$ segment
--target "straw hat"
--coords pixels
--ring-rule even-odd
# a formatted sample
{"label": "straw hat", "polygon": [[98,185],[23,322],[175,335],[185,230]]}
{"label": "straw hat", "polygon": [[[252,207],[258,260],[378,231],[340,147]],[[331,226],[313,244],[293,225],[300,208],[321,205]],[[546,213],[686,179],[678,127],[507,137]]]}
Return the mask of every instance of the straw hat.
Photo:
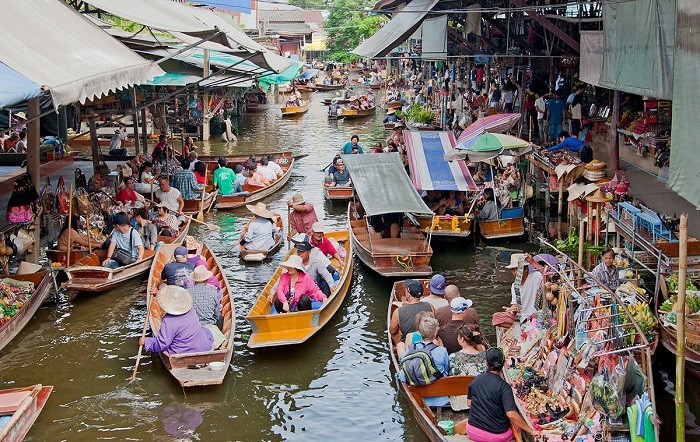
{"label": "straw hat", "polygon": [[608,202],[612,200],[612,197],[609,197],[605,194],[604,194],[602,190],[598,189],[594,194],[586,197],[586,201],[597,203],[601,203]]}
{"label": "straw hat", "polygon": [[314,223],[313,224],[311,228],[312,232],[319,233],[325,233],[326,231],[325,227],[323,223],[319,221],[318,221]]}
{"label": "straw hat", "polygon": [[156,300],[161,308],[168,314],[175,315],[183,315],[192,309],[193,303],[192,297],[187,290],[179,286],[171,285],[167,285],[158,291],[156,298]]}
{"label": "straw hat", "polygon": [[198,265],[194,270],[191,275],[191,279],[195,282],[205,282],[214,275],[213,273],[207,269],[204,265]]}
{"label": "straw hat", "polygon": [[574,184],[568,187],[567,189],[568,195],[567,201],[570,202],[575,200],[585,194],[585,188],[586,186],[579,184]]}
{"label": "straw hat", "polygon": [[288,268],[294,268],[300,271],[305,272],[306,272],[306,270],[303,264],[302,259],[300,256],[296,255],[292,255],[287,258],[287,260],[282,263],[281,262],[281,266]]}
{"label": "straw hat", "polygon": [[395,108],[389,108],[386,112],[387,115],[394,114],[396,110]]}
{"label": "straw hat", "polygon": [[291,205],[295,205],[304,204],[306,201],[304,197],[301,193],[298,193],[293,196],[293,198],[289,201],[293,204]]}
{"label": "straw hat", "polygon": [[606,166],[606,163],[596,159],[593,159],[592,161],[587,164],[584,168],[585,168],[585,170],[595,171],[600,170],[605,170]]}
{"label": "straw hat", "polygon": [[276,216],[272,212],[268,210],[265,203],[259,202],[254,205],[246,205],[246,208],[255,215],[263,218],[272,219]]}
{"label": "straw hat", "polygon": [[394,129],[402,128],[405,128],[405,124],[402,122],[397,122],[396,124],[395,122]]}
{"label": "straw hat", "polygon": [[510,259],[511,260],[509,264],[505,267],[508,269],[512,269],[517,268],[520,260],[525,259],[526,255],[527,254],[521,253],[512,253]]}

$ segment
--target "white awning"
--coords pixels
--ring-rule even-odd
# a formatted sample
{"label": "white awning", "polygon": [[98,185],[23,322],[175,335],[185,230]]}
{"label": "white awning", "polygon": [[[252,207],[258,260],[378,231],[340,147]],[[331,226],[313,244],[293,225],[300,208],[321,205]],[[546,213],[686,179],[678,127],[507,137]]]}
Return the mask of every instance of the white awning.
{"label": "white awning", "polygon": [[52,0],[15,1],[11,0],[0,0],[0,10],[5,11],[0,29],[0,61],[35,83],[50,91],[55,107],[100,96],[116,89],[139,83],[165,73],[158,65],[137,55],[63,2]]}
{"label": "white awning", "polygon": [[370,58],[382,57],[386,55],[393,49],[402,43],[418,29],[426,16],[438,2],[438,0],[412,0],[405,8],[395,13],[395,16],[372,36],[367,39],[351,52],[357,55]]}
{"label": "white awning", "polygon": [[231,21],[224,16],[205,8],[199,8],[168,0],[86,0],[86,2],[104,11],[149,27],[169,32],[179,39],[189,44],[195,43],[200,39],[207,38],[216,32],[221,31],[225,34],[200,45],[200,48],[240,53],[244,51],[250,53],[261,53],[253,62],[278,73],[283,71],[290,66],[290,62],[286,59],[270,52],[261,45],[250,38]]}

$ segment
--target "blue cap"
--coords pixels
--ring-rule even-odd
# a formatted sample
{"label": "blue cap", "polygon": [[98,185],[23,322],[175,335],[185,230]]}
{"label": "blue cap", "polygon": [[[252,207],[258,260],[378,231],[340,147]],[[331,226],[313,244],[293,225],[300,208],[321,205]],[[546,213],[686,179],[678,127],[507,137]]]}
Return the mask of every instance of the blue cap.
{"label": "blue cap", "polygon": [[128,220],[125,214],[123,213],[118,213],[114,215],[113,220],[114,224],[117,225],[126,225],[128,224]]}
{"label": "blue cap", "polygon": [[444,295],[445,291],[446,283],[445,277],[439,274],[436,274],[431,278],[430,283],[430,287],[431,293],[440,295]]}
{"label": "blue cap", "polygon": [[184,246],[179,246],[175,248],[174,252],[174,256],[187,256],[188,252],[187,248]]}

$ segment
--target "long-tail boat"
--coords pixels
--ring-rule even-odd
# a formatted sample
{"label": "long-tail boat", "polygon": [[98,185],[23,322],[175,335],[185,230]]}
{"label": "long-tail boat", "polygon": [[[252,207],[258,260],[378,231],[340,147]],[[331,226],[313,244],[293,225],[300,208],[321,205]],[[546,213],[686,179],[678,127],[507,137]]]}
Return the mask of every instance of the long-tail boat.
{"label": "long-tail boat", "polygon": [[[184,387],[215,385],[222,384],[232,359],[234,348],[233,344],[235,331],[235,313],[231,288],[216,257],[205,243],[199,253],[206,262],[210,270],[221,286],[223,326],[221,330],[225,337],[224,341],[218,349],[205,352],[177,354],[159,353],[162,362],[171,375]],[[161,247],[158,251],[150,269],[147,287],[147,305],[150,306],[148,313],[149,324],[154,335],[158,334],[164,312],[157,302],[157,289],[162,284],[161,273],[166,264],[172,260],[175,244]],[[213,362],[222,362],[226,365],[223,370],[211,370],[206,365]]]}
{"label": "long-tail boat", "polygon": [[341,115],[346,119],[352,119],[363,118],[374,114],[376,110],[376,105],[374,105],[369,108],[365,109],[353,109],[345,108],[341,109]]}
{"label": "long-tail boat", "polygon": [[285,117],[295,116],[303,114],[307,112],[309,105],[308,101],[299,106],[285,106],[281,108],[282,116]]}
{"label": "long-tail boat", "polygon": [[[338,271],[340,278],[337,285],[326,302],[318,310],[312,310],[278,314],[270,314],[273,304],[268,300],[268,296],[272,295],[283,270],[280,265],[257,299],[246,318],[251,324],[252,332],[247,345],[251,348],[268,347],[304,343],[327,324],[340,307],[349,289],[352,280],[353,264],[352,245],[347,231],[332,231],[325,233],[326,237],[335,239],[346,252],[346,256],[342,266],[336,259],[332,259],[331,263]],[[294,249],[289,252],[287,256],[297,253]]]}
{"label": "long-tail boat", "polygon": [[[64,289],[80,292],[102,293],[110,290],[136,277],[146,274],[149,270],[156,253],[155,251],[145,250],[142,259],[130,264],[113,269],[108,268],[101,265],[107,257],[107,250],[98,250],[82,258],[65,270],[69,280],[63,284]],[[176,237],[166,236],[158,236],[158,240],[168,244],[181,244],[189,229],[190,219],[180,230]]]}
{"label": "long-tail boat", "polygon": [[353,188],[344,186],[334,186],[332,187],[324,186],[323,189],[324,198],[331,201],[346,201],[352,198],[353,194]]}

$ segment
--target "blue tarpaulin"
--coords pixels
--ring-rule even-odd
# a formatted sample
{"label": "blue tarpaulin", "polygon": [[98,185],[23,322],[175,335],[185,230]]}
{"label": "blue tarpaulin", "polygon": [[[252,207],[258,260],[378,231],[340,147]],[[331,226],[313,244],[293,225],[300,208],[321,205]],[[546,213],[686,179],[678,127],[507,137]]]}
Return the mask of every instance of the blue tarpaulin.
{"label": "blue tarpaulin", "polygon": [[319,73],[319,69],[309,68],[311,69],[307,69],[296,77],[297,80],[308,80],[314,77]]}
{"label": "blue tarpaulin", "polygon": [[40,86],[6,65],[0,62],[0,108],[19,103],[42,95]]}

